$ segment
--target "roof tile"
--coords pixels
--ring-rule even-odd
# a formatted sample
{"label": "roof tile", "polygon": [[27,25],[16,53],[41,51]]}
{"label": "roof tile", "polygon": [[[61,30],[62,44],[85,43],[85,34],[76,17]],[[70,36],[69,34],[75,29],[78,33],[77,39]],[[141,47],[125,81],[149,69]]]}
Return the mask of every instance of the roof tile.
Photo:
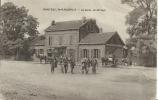
{"label": "roof tile", "polygon": [[117,33],[115,32],[108,32],[104,33],[91,33],[89,34],[84,38],[80,41],[80,44],[104,44],[115,34]]}
{"label": "roof tile", "polygon": [[72,21],[68,21],[56,22],[55,25],[52,25],[45,29],[47,30],[44,30],[48,32],[49,31],[56,31],[65,30],[78,29],[84,24],[87,22],[83,23],[83,21],[81,20],[74,20]]}

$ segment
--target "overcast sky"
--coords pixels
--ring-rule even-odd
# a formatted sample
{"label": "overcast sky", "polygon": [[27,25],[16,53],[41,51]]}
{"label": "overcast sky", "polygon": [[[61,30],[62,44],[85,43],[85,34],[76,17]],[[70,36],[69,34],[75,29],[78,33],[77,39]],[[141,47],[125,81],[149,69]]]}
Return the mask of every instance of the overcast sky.
{"label": "overcast sky", "polygon": [[[119,33],[123,40],[126,40],[124,39],[128,38],[128,34],[126,32],[127,25],[125,25],[125,17],[131,10],[131,8],[129,6],[121,4],[121,0],[2,0],[2,3],[7,2],[12,2],[16,5],[20,7],[21,6],[25,6],[28,10],[29,8],[29,14],[33,15],[34,17],[38,18],[39,24],[40,22],[39,28],[38,28],[41,34],[44,34],[44,29],[46,29],[50,24],[52,20],[58,21],[75,20],[82,19],[83,15],[84,16],[87,18],[95,18],[99,27],[102,27],[104,32],[115,31],[116,31]],[[88,8],[89,9],[106,9],[106,11],[84,11],[86,12],[80,11],[50,11],[42,10],[45,8],[69,8],[84,9]]]}

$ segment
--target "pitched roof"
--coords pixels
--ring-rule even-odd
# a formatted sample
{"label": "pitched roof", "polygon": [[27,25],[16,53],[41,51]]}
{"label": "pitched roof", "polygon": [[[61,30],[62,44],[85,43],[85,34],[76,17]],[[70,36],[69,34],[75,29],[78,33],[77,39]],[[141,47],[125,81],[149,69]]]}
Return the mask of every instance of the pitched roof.
{"label": "pitched roof", "polygon": [[33,40],[31,45],[34,46],[44,46],[45,44],[45,37],[42,37],[40,36],[38,37]]}
{"label": "pitched roof", "polygon": [[33,45],[36,46],[44,46],[45,44],[45,39],[41,40],[39,40],[34,43]]}
{"label": "pitched roof", "polygon": [[56,31],[65,30],[69,30],[78,29],[87,22],[87,20],[84,24],[82,20],[74,20],[72,21],[65,21],[59,22],[55,22],[55,25],[52,25],[47,28],[46,29],[45,31],[47,32],[52,31]]}
{"label": "pitched roof", "polygon": [[117,33],[115,32],[108,32],[104,33],[91,33],[89,34],[84,38],[80,41],[80,44],[104,44],[115,34]]}

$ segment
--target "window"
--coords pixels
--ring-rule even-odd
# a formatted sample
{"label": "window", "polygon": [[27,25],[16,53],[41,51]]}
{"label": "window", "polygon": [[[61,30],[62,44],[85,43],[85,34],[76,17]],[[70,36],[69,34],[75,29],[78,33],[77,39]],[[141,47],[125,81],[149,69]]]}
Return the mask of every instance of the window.
{"label": "window", "polygon": [[44,50],[42,49],[40,49],[39,52],[39,54],[44,54]]}
{"label": "window", "polygon": [[100,49],[92,49],[91,53],[91,57],[98,58],[100,58]]}
{"label": "window", "polygon": [[63,41],[63,37],[61,36],[59,36],[59,45],[62,45]]}
{"label": "window", "polygon": [[51,36],[49,36],[49,41],[48,42],[50,47],[51,43]]}
{"label": "window", "polygon": [[49,36],[49,42],[48,40],[49,46],[53,44],[53,39],[55,39],[51,36]]}
{"label": "window", "polygon": [[94,49],[94,58],[98,58],[98,53],[99,55],[98,51],[100,51],[98,49]]}
{"label": "window", "polygon": [[89,57],[89,50],[87,49],[83,49],[83,58],[85,58]]}
{"label": "window", "polygon": [[51,57],[52,55],[52,49],[47,49],[47,53],[48,57]]}
{"label": "window", "polygon": [[93,31],[94,26],[92,25],[88,25],[87,28],[88,26],[88,31],[90,32],[94,32]]}

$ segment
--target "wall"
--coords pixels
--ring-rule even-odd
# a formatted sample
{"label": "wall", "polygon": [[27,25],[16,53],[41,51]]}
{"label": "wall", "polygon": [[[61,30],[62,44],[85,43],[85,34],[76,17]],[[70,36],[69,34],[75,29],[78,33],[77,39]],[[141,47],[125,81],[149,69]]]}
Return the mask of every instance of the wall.
{"label": "wall", "polygon": [[[102,56],[103,58],[105,55],[105,45],[80,45],[79,47],[79,51],[82,49],[90,49],[88,50],[96,49],[100,49],[100,58],[97,60],[100,60]],[[91,52],[89,52],[90,58],[91,56]],[[81,54],[81,52],[79,52],[79,54],[80,56]],[[79,56],[79,57],[81,61],[81,57]]]}
{"label": "wall", "polygon": [[[72,31],[74,30],[69,30],[71,31],[63,31],[49,32],[46,33],[46,41],[45,42],[47,47],[55,47],[60,45],[59,42],[60,37],[63,37],[62,47],[63,46],[75,45],[78,44],[79,39],[78,36],[78,32],[79,34],[78,30]],[[52,43],[50,46],[49,43],[49,36],[52,36]],[[71,35],[73,39],[72,40],[72,44],[70,44],[70,37]]]}
{"label": "wall", "polygon": [[[79,37],[79,30],[71,30],[67,31],[62,31],[50,32],[46,32],[45,47],[45,52],[47,56],[47,50],[55,47],[59,47],[64,46],[68,48],[66,49],[74,49],[75,51],[75,59],[79,58],[78,57],[78,51]],[[49,45],[49,39],[50,35],[52,38],[51,45]],[[60,45],[61,39],[62,36],[62,42]]]}

